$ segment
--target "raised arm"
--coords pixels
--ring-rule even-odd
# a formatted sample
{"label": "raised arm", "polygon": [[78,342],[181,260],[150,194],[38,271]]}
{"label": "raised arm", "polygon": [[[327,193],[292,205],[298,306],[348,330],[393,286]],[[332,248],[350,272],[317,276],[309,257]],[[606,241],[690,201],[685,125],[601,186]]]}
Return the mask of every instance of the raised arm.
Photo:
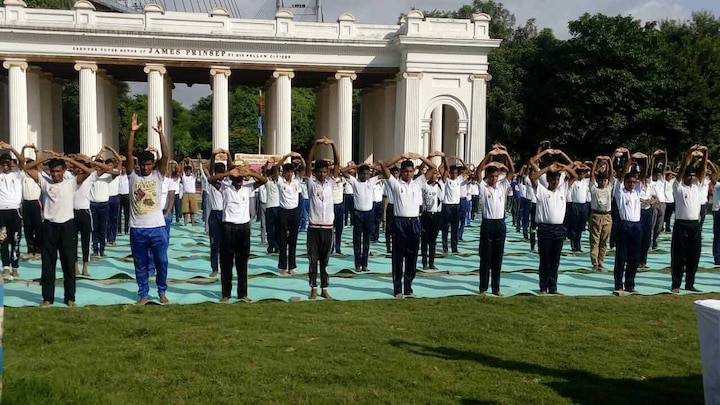
{"label": "raised arm", "polygon": [[[63,156],[59,158],[62,159],[66,162],[66,164],[71,166],[78,171],[75,177],[77,184],[82,184],[93,171],[91,168],[86,167],[84,163],[79,162],[67,156]],[[93,163],[97,164],[98,163],[90,160],[90,164],[93,165]]]}
{"label": "raised arm", "polygon": [[137,119],[138,118],[137,113],[133,113],[130,126],[130,132],[128,136],[126,153],[127,169],[127,174],[133,173],[135,169],[135,162],[133,153],[134,143],[134,139],[136,131],[140,129],[143,124],[138,122]]}
{"label": "raised arm", "polygon": [[403,159],[408,159],[410,155],[406,154],[401,154],[390,159],[386,161],[379,161],[383,174],[386,179],[389,179],[392,175],[390,172],[389,167],[393,166],[398,162]]}
{"label": "raised arm", "polygon": [[158,163],[158,170],[162,176],[165,176],[167,172],[167,163],[169,159],[169,154],[167,140],[165,137],[164,132],[162,121],[162,117],[157,117],[157,126],[152,129],[158,134],[160,142],[161,150],[161,155],[160,159]]}
{"label": "raised arm", "polygon": [[482,173],[485,169],[485,168],[491,160],[493,156],[497,155],[499,153],[498,149],[494,149],[489,152],[489,153],[485,155],[484,159],[479,163],[475,171],[475,175],[477,179],[481,179],[482,177]]}
{"label": "raised arm", "polygon": [[428,169],[425,173],[425,179],[430,180],[437,170],[437,168],[431,160],[434,157],[444,157],[443,152],[435,151],[427,157],[421,155],[416,153],[409,154],[410,159],[418,159],[422,161],[426,165]]}
{"label": "raised arm", "polygon": [[51,155],[48,155],[42,158],[39,158],[29,164],[25,165],[23,169],[27,175],[37,182],[39,181],[40,170],[36,169],[42,165],[49,160],[55,156]]}
{"label": "raised arm", "polygon": [[694,152],[696,152],[697,145],[696,145],[691,148],[688,151],[678,171],[677,180],[680,181],[684,178],[685,172],[692,159]]}
{"label": "raised arm", "polygon": [[0,149],[3,149],[11,151],[16,158],[18,162],[18,167],[22,170],[25,164],[25,159],[23,155],[16,150],[14,149],[12,145],[3,141],[4,142],[0,142]]}
{"label": "raised arm", "polygon": [[[702,156],[700,164],[700,170],[698,174],[698,179],[701,185],[704,180],[707,174],[708,151],[707,146],[697,146],[697,150],[701,152]],[[704,191],[707,192],[707,190]]]}
{"label": "raised arm", "polygon": [[529,178],[531,182],[533,189],[537,189],[538,185],[538,181],[541,177],[543,175],[547,173],[553,166],[552,165],[548,166],[547,166],[540,170],[535,170],[530,174]]}

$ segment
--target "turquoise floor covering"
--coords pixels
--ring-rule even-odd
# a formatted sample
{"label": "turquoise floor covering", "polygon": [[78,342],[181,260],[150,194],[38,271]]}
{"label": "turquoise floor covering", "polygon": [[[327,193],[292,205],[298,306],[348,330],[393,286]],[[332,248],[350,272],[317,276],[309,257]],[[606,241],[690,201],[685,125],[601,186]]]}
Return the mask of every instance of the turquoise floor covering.
{"label": "turquoise floor covering", "polygon": [[[210,279],[209,242],[202,225],[192,227],[173,224],[171,235],[171,245],[169,249],[169,278],[171,282],[167,297],[174,303],[187,304],[217,301],[220,297],[219,279]],[[389,256],[386,252],[383,235],[378,243],[371,244],[370,273],[354,273],[350,226],[343,232],[342,254],[331,256],[329,268],[331,296],[340,300],[392,299],[392,286]],[[90,263],[91,278],[78,278],[76,299],[78,305],[108,305],[133,303],[137,298],[137,286],[134,280],[134,269],[130,252],[128,236],[118,235],[117,246],[106,248],[107,257]],[[478,277],[476,273],[479,266],[478,245],[479,221],[465,228],[464,240],[459,245],[460,253],[436,258],[436,271],[420,271],[413,285],[417,297],[437,297],[478,294]],[[249,264],[249,295],[254,301],[271,300],[293,301],[306,300],[309,289],[307,278],[308,259],[305,253],[305,233],[301,233],[298,244],[298,267],[296,276],[280,278],[276,255],[266,255],[264,246],[259,246],[259,227],[254,225],[252,235],[251,258]],[[591,268],[587,232],[583,238],[583,253],[572,254],[567,243],[560,265],[559,290],[566,295],[579,296],[603,296],[612,294],[613,282],[612,272],[593,272]],[[501,289],[506,296],[538,293],[537,276],[538,254],[530,251],[529,243],[508,223]],[[39,281],[40,275],[40,260],[21,261],[19,279],[6,280],[4,305],[12,307],[37,305],[41,300]],[[666,270],[670,263],[670,234],[662,234],[659,248],[648,255],[648,269],[637,276],[636,283],[639,294],[669,293],[670,277]],[[705,222],[700,268],[713,270],[712,245],[712,217]],[[700,272],[697,277],[696,287],[706,292],[720,292],[720,273]],[[62,306],[62,283],[58,283],[56,290],[56,306]],[[614,251],[610,251],[604,267],[612,269]]]}

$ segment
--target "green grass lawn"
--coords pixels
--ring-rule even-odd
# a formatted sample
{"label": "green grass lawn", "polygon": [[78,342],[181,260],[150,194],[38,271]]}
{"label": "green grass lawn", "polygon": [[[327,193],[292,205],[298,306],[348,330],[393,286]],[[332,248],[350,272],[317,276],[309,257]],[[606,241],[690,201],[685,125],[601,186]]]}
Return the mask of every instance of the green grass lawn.
{"label": "green grass lawn", "polygon": [[517,403],[522,404],[563,403],[593,404],[644,403],[700,404],[703,400],[701,369],[694,300],[701,298],[720,298],[720,295],[588,298],[521,296],[503,299],[471,297],[393,301],[234,304],[224,305],[86,307],[74,309],[5,308],[4,404],[103,404],[344,403],[445,404]]}

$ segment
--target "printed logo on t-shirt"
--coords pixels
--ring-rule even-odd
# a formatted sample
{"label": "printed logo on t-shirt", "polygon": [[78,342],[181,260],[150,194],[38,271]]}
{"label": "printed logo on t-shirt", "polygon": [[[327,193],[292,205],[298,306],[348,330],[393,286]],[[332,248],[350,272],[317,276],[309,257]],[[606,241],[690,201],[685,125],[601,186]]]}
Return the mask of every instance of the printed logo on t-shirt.
{"label": "printed logo on t-shirt", "polygon": [[138,180],[135,184],[135,189],[133,192],[133,206],[137,215],[144,215],[155,211],[159,205],[158,204],[158,197],[157,182],[154,180]]}

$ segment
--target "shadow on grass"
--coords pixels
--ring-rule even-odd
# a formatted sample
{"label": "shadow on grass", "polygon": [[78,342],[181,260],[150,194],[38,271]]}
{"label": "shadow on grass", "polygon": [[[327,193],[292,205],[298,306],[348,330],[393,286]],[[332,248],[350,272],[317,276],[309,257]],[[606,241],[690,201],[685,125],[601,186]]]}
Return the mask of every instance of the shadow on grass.
{"label": "shadow on grass", "polygon": [[[414,354],[454,361],[472,361],[484,366],[541,376],[542,380],[549,379],[554,381],[541,381],[542,384],[551,388],[559,395],[574,403],[585,404],[628,404],[645,403],[662,404],[666,403],[679,404],[698,404],[704,402],[702,380],[702,375],[696,374],[679,377],[658,377],[641,380],[626,378],[607,378],[584,370],[572,369],[558,369],[520,361],[508,360],[486,354],[440,346],[436,347],[400,340],[392,340],[390,344]],[[490,403],[472,399],[463,399],[462,403],[471,404]]]}

